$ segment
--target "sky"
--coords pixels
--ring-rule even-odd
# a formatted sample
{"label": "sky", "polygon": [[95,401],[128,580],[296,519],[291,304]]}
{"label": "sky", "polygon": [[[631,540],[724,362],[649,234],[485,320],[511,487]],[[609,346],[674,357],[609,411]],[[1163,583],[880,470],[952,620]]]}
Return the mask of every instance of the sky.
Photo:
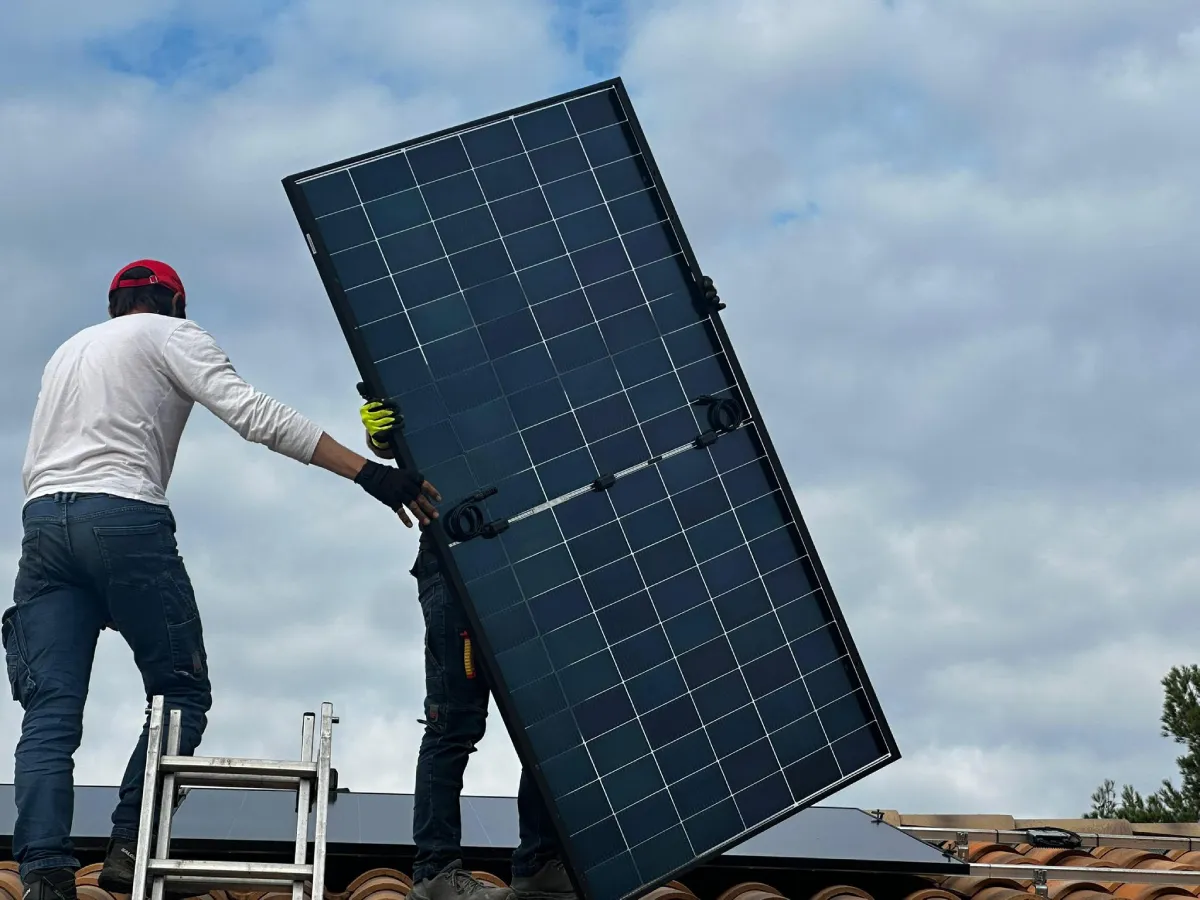
{"label": "sky", "polygon": [[[0,335],[0,573],[12,579],[20,552],[21,463],[43,364],[61,340],[105,316],[105,291],[117,267],[146,255],[172,262],[188,286],[188,315],[213,333],[249,383],[310,416],[344,444],[361,447],[356,370],[280,183],[284,176],[618,75],[624,79],[695,251],[727,303],[724,320],[904,758],[824,802],[918,813],[1003,813],[1023,817],[1078,817],[1104,777],[1153,791],[1180,748],[1160,736],[1161,678],[1172,665],[1197,663],[1200,519],[1200,335],[1194,314],[1200,243],[1200,9],[1193,0],[658,0],[326,3],[315,0],[108,0],[21,0],[0,5],[0,247],[6,324]],[[411,791],[423,694],[421,617],[410,575],[416,536],[354,485],[246,442],[201,408],[188,426],[168,494],[204,621],[215,698],[201,753],[294,756],[302,713],[329,699],[340,717],[333,750],[342,785],[356,791]],[[78,784],[116,784],[141,723],[145,697],[128,648],[114,632],[102,634],[75,772]],[[515,795],[519,762],[493,705],[491,729],[467,768],[467,793]],[[0,781],[10,781],[21,710],[0,701]]]}

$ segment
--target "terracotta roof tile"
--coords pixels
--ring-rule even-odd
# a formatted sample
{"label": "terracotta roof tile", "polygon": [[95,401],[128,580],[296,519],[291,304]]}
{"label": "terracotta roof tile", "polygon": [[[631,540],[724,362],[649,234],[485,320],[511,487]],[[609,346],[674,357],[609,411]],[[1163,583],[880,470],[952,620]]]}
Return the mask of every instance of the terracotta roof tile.
{"label": "terracotta roof tile", "polygon": [[[718,900],[783,900],[782,895],[772,886],[757,882],[743,882],[729,888],[719,896]],[[870,900],[870,896],[851,888],[843,891],[832,889],[836,892],[818,898],[820,900],[835,900],[844,896],[864,898]],[[848,894],[845,891],[854,891]]]}
{"label": "terracotta roof tile", "polygon": [[22,892],[18,875],[16,862],[0,861],[0,900],[21,900]]}

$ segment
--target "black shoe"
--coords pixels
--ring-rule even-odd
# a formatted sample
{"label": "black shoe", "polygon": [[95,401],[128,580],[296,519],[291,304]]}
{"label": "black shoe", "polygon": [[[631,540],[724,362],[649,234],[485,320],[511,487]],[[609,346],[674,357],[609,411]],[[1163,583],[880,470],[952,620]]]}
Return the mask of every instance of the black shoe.
{"label": "black shoe", "polygon": [[[137,844],[136,840],[127,841],[110,838],[102,868],[98,876],[97,884],[101,889],[113,894],[132,894],[134,870]],[[164,891],[164,897],[168,900],[178,900],[198,896],[196,890],[177,887],[168,885]],[[146,890],[149,897],[149,883]],[[35,900],[31,897],[26,900]]]}
{"label": "black shoe", "polygon": [[35,870],[22,879],[23,895],[22,900],[77,900],[77,894],[74,870],[66,867]]}
{"label": "black shoe", "polygon": [[553,900],[573,900],[576,896],[576,892],[563,863],[555,858],[545,863],[538,872],[530,876],[513,876],[511,884],[514,894],[519,898],[553,898]]}
{"label": "black shoe", "polygon": [[110,838],[102,868],[98,876],[98,887],[111,893],[131,894],[136,852],[136,841],[124,841]]}
{"label": "black shoe", "polygon": [[409,900],[491,900],[512,900],[513,892],[510,888],[498,886],[475,878],[470,871],[463,869],[461,860],[455,860],[434,876],[415,883],[408,894]]}

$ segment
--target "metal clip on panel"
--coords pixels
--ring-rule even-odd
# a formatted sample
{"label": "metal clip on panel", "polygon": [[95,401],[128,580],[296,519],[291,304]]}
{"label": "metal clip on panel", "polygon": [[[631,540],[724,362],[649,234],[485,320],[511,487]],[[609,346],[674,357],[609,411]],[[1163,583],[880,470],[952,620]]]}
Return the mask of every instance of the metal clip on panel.
{"label": "metal clip on panel", "polygon": [[1035,869],[1034,873],[1033,884],[1034,890],[1037,896],[1044,898],[1048,897],[1047,872],[1043,869]]}
{"label": "metal clip on panel", "polygon": [[[332,726],[337,723],[330,703],[322,703],[317,735],[317,716],[309,711],[303,716],[300,760],[281,761],[245,758],[179,756],[181,717],[179,709],[170,710],[165,755],[163,749],[164,696],[153,696],[150,712],[146,767],[131,900],[163,900],[166,884],[185,885],[200,893],[220,887],[253,889],[292,887],[292,900],[304,900],[305,881],[311,881],[311,897],[317,900],[324,896],[325,849],[331,782]],[[170,859],[170,843],[173,815],[178,806],[176,793],[182,789],[246,789],[295,791],[297,795],[294,863],[288,864]],[[309,817],[315,805],[315,828],[312,864],[306,863]],[[151,837],[158,825],[153,855],[151,851]],[[314,737],[318,742],[314,755]]]}

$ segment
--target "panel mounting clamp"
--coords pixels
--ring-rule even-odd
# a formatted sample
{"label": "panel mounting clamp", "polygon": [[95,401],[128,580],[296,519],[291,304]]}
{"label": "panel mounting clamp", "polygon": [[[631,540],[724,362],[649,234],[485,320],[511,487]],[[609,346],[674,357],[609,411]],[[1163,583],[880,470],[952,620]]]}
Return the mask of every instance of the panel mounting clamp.
{"label": "panel mounting clamp", "polygon": [[1047,874],[1045,870],[1040,868],[1034,870],[1033,877],[1033,883],[1034,891],[1037,896],[1044,898],[1048,897],[1048,893]]}

